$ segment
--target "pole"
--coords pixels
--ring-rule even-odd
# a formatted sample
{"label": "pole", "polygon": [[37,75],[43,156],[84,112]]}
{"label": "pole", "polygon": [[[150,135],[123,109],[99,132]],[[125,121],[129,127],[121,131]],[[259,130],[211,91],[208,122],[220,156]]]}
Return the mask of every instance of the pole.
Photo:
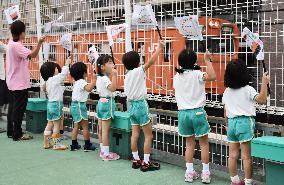
{"label": "pole", "polygon": [[131,40],[131,4],[130,0],[124,0],[125,17],[125,23],[129,25],[128,26],[125,30],[125,46],[126,50],[124,51],[128,52],[134,50],[132,49]]}
{"label": "pole", "polygon": [[[41,28],[41,24],[40,7],[40,0],[35,0],[35,6],[36,10],[35,11],[36,15],[36,19],[37,35],[37,36],[39,40],[42,36]],[[41,48],[39,51],[38,58],[39,56],[39,69],[43,63],[43,59],[42,50]],[[45,94],[42,90],[42,89],[41,87],[40,89],[40,97],[42,98],[46,98]],[[41,76],[40,81],[40,88],[44,83],[44,81]]]}

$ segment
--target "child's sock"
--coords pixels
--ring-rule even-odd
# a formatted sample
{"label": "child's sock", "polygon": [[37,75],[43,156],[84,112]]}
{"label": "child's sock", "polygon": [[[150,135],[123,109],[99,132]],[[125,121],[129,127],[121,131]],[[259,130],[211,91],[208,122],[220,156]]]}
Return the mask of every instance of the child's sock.
{"label": "child's sock", "polygon": [[144,161],[147,165],[149,162],[150,154],[144,154]]}
{"label": "child's sock", "polygon": [[72,145],[78,145],[77,138],[76,140],[72,140]]}
{"label": "child's sock", "polygon": [[132,152],[134,160],[140,160],[138,153],[138,151],[134,152]]}
{"label": "child's sock", "polygon": [[60,134],[63,135],[64,131],[65,130],[60,130]]}
{"label": "child's sock", "polygon": [[233,177],[231,177],[231,181],[234,183],[240,183],[240,179],[238,175],[237,175]]}
{"label": "child's sock", "polygon": [[105,156],[109,155],[109,146],[103,146],[103,152]]}
{"label": "child's sock", "polygon": [[189,173],[193,172],[194,171],[193,164],[194,163],[186,163],[186,172]]}
{"label": "child's sock", "polygon": [[245,179],[245,185],[252,185],[252,179]]}
{"label": "child's sock", "polygon": [[202,163],[203,167],[202,173],[203,172],[204,173],[209,172],[209,162],[208,164]]}
{"label": "child's sock", "polygon": [[85,145],[87,146],[91,144],[90,141],[91,140],[85,140]]}

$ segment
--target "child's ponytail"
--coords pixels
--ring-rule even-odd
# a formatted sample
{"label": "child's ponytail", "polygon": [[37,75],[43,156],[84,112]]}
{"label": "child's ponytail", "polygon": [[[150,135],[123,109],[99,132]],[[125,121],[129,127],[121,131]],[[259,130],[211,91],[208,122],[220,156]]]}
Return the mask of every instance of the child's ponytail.
{"label": "child's ponytail", "polygon": [[178,73],[182,74],[185,70],[183,68],[179,68],[175,67],[175,71]]}
{"label": "child's ponytail", "polygon": [[180,68],[175,67],[175,71],[178,73],[182,74],[184,71],[189,70],[201,70],[201,67],[197,65],[192,66],[194,67],[189,67],[189,69],[183,69],[182,67]]}

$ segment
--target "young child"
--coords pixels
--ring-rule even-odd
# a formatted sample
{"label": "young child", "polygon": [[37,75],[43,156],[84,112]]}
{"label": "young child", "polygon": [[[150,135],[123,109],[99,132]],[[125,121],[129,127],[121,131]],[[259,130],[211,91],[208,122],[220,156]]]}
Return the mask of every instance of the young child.
{"label": "young child", "polygon": [[200,67],[196,65],[197,59],[197,55],[193,50],[189,49],[185,49],[178,55],[178,63],[180,67],[175,69],[177,73],[174,77],[173,82],[173,86],[175,90],[175,95],[177,103],[178,109],[178,129],[179,135],[186,138],[186,148],[185,157],[186,165],[185,182],[192,182],[198,178],[199,174],[194,170],[193,165],[193,160],[195,148],[195,139],[199,137],[199,143],[201,150],[201,157],[203,168],[201,178],[203,183],[209,184],[211,180],[209,168],[209,149],[208,136],[210,129],[206,113],[204,109],[206,99],[205,92],[205,81],[212,81],[216,79],[215,72],[210,61],[211,56],[207,49],[206,53],[204,55],[204,60],[207,67],[205,72],[200,72]]}
{"label": "young child", "polygon": [[[112,60],[109,55],[101,55],[97,61],[97,78],[96,87],[100,97],[97,107],[97,114],[99,126],[99,137],[101,150],[100,155],[104,161],[118,160],[121,157],[115,153],[109,152],[109,132],[111,121],[113,117],[116,106],[113,93],[116,89],[117,85],[117,72],[115,68]],[[110,75],[112,75],[112,80],[110,80]]]}
{"label": "young child", "polygon": [[[61,73],[61,67],[57,63],[51,62],[47,62],[42,65],[40,70],[42,78],[46,81],[45,88],[48,95],[47,112],[47,117],[48,123],[45,129],[44,134],[44,148],[48,150],[51,146],[49,140],[52,132],[53,146],[53,150],[64,150],[68,148],[66,145],[61,144],[60,139],[61,134],[60,131],[63,113],[62,108],[63,110],[63,100],[64,86],[61,85],[64,81],[68,74],[69,70],[69,66],[71,62],[70,58],[66,60],[66,64],[63,68]],[[52,131],[52,126],[53,128],[53,134]]]}
{"label": "young child", "polygon": [[[136,169],[140,168],[140,170],[144,172],[152,170],[156,170],[160,169],[160,163],[154,163],[149,161],[151,150],[152,140],[153,138],[151,121],[149,115],[148,105],[146,100],[147,96],[146,77],[145,73],[154,63],[157,59],[163,48],[164,44],[161,40],[158,47],[155,52],[151,57],[148,63],[140,66],[140,58],[138,53],[133,51],[128,52],[123,55],[122,61],[124,65],[127,70],[125,77],[124,84],[125,92],[127,96],[127,100],[129,105],[128,110],[130,114],[130,118],[132,125],[131,148],[133,156],[132,168]],[[145,135],[144,150],[144,161],[140,160],[138,153],[138,148],[137,144],[141,127]]]}
{"label": "young child", "polygon": [[[254,88],[249,85],[249,80],[250,78],[248,70],[244,61],[236,60],[237,61],[232,61],[227,64],[225,73],[224,78],[225,87],[227,87],[223,95],[223,102],[225,106],[225,114],[227,130],[227,137],[229,144],[229,171],[231,178],[231,185],[252,185],[252,170],[251,147],[251,141],[254,136],[255,123],[254,116],[256,116],[256,112],[255,103],[265,104],[267,97],[267,86],[269,83],[269,77],[267,73],[263,74],[260,94],[258,94]],[[243,164],[244,166],[245,180],[241,180],[237,174],[237,162],[239,158],[239,149],[241,148]]]}
{"label": "young child", "polygon": [[13,138],[14,141],[23,140],[28,140],[32,138],[32,136],[23,133],[21,126],[24,113],[26,111],[26,107],[28,100],[28,90],[31,86],[30,82],[29,61],[28,59],[32,58],[36,58],[43,42],[45,41],[45,37],[40,38],[36,46],[32,51],[23,46],[23,42],[25,39],[25,30],[26,28],[24,23],[18,20],[12,23],[10,27],[12,38],[9,42],[6,48],[6,80],[8,88],[10,92],[8,115],[7,116],[8,121],[7,126],[7,134],[9,138]]}
{"label": "young child", "polygon": [[74,64],[73,64],[70,70],[70,73],[72,77],[75,81],[73,87],[72,99],[71,108],[71,113],[74,123],[74,127],[72,131],[72,138],[71,151],[75,151],[80,149],[82,147],[78,144],[77,139],[79,128],[80,124],[81,125],[83,129],[83,136],[85,141],[84,150],[85,152],[94,151],[96,147],[90,141],[90,134],[88,128],[88,121],[87,108],[86,104],[89,94],[93,89],[95,86],[95,81],[93,81],[89,84],[87,83],[85,79],[87,76],[87,65],[82,62],[78,62]]}

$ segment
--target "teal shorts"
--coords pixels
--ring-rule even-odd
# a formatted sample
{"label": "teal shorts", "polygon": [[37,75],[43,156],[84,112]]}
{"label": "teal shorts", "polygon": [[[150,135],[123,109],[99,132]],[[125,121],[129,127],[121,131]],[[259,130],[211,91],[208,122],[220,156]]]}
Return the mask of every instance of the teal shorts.
{"label": "teal shorts", "polygon": [[196,137],[201,137],[206,135],[209,134],[210,130],[210,128],[209,124],[207,120],[207,115],[203,107],[200,108],[183,110],[179,110],[178,113],[178,131],[180,136],[185,137],[195,136]]}
{"label": "teal shorts", "polygon": [[151,120],[149,114],[149,109],[147,101],[144,99],[142,100],[130,100],[129,103],[129,107],[128,111],[130,115],[130,120],[132,125],[137,125],[144,126],[150,123]]}
{"label": "teal shorts", "polygon": [[50,121],[56,121],[61,119],[63,114],[63,102],[61,101],[53,101],[49,102],[48,100],[47,107],[47,120]]}
{"label": "teal shorts", "polygon": [[71,113],[74,123],[78,123],[82,121],[83,120],[88,120],[87,109],[86,102],[73,102],[71,103],[71,107],[70,109]]}
{"label": "teal shorts", "polygon": [[100,98],[98,102],[97,109],[97,118],[101,120],[108,120],[113,118],[114,117],[114,113],[116,109],[116,106],[114,98],[109,98],[110,97],[106,98]]}
{"label": "teal shorts", "polygon": [[228,142],[233,143],[241,143],[245,142],[250,141],[253,139],[254,135],[255,125],[255,121],[253,117],[245,116],[237,116],[239,117],[229,118],[228,121],[227,138]]}

